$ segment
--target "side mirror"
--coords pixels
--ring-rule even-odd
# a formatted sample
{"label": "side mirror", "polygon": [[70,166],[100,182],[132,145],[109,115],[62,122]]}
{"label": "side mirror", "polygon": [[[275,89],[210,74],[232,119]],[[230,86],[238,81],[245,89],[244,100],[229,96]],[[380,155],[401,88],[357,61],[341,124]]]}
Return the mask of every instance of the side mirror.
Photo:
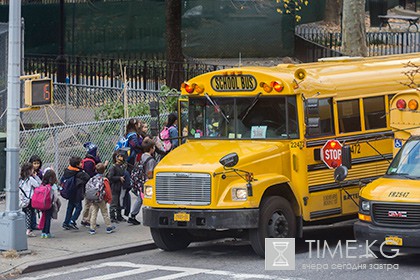
{"label": "side mirror", "polygon": [[151,120],[150,123],[150,132],[151,136],[158,136],[159,132],[159,130],[158,121],[156,120]]}
{"label": "side mirror", "polygon": [[336,182],[341,182],[346,178],[348,174],[348,170],[347,167],[342,165],[342,166],[337,167],[334,172],[334,178]]}
{"label": "side mirror", "polygon": [[309,135],[319,135],[321,132],[320,122],[320,118],[318,117],[311,117],[307,119],[306,128],[306,134]]}
{"label": "side mirror", "polygon": [[346,145],[342,147],[342,165],[346,167],[348,168],[346,169],[351,169],[352,165],[351,152],[350,146]]}
{"label": "side mirror", "polygon": [[239,159],[238,155],[235,153],[231,153],[221,158],[219,161],[224,167],[233,167],[238,163]]}
{"label": "side mirror", "polygon": [[315,116],[319,116],[319,99],[317,98],[309,98],[305,100],[306,109],[306,113],[308,118],[311,117]]}
{"label": "side mirror", "polygon": [[149,103],[150,113],[151,117],[155,117],[154,118],[159,116],[159,105],[158,101],[153,101]]}

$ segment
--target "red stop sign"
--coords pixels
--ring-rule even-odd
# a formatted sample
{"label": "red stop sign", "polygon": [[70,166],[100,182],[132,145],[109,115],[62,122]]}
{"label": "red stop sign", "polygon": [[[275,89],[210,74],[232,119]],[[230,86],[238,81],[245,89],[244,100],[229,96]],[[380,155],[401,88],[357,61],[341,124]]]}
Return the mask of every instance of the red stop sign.
{"label": "red stop sign", "polygon": [[342,146],[340,142],[336,140],[328,140],[325,144],[321,149],[321,160],[329,167],[327,168],[333,169],[337,167],[342,165]]}

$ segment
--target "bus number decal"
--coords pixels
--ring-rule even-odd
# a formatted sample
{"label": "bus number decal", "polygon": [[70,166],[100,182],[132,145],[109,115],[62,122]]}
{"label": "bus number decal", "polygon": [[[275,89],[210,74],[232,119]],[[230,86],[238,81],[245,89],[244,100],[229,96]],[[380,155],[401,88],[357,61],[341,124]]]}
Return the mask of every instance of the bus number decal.
{"label": "bus number decal", "polygon": [[360,148],[360,144],[358,143],[356,144],[354,144],[350,145],[350,147],[351,153],[355,154],[359,154],[361,153]]}
{"label": "bus number decal", "polygon": [[304,147],[304,141],[297,141],[295,142],[291,142],[291,148],[296,148],[303,149]]}
{"label": "bus number decal", "polygon": [[227,75],[214,75],[211,80],[211,85],[214,90],[219,92],[238,91],[254,91],[257,85],[257,81],[255,77],[251,75],[225,76]]}

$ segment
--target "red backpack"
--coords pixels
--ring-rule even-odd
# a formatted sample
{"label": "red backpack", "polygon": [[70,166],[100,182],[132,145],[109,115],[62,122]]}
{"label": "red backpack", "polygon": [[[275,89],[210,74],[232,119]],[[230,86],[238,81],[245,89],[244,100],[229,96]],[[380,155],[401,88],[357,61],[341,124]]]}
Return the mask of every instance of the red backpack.
{"label": "red backpack", "polygon": [[47,185],[39,185],[41,186],[35,188],[32,195],[31,202],[32,208],[42,211],[44,211],[48,210],[52,207],[52,203],[51,194],[52,188],[49,184]]}

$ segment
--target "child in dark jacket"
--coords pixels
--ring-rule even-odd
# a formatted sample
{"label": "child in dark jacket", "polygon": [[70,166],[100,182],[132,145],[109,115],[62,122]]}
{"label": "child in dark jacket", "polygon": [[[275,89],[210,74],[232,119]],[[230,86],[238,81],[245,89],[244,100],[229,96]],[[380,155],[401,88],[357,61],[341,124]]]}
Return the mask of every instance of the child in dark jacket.
{"label": "child in dark jacket", "polygon": [[69,161],[70,165],[65,169],[62,180],[75,176],[75,192],[71,196],[68,201],[66,216],[62,226],[65,230],[72,229],[78,229],[76,222],[82,210],[82,201],[84,197],[85,187],[86,183],[90,178],[88,174],[82,169],[82,159],[79,157],[71,157]]}
{"label": "child in dark jacket", "polygon": [[111,222],[126,221],[122,216],[121,212],[122,206],[120,202],[120,197],[122,193],[126,193],[124,192],[123,187],[125,180],[126,167],[124,155],[123,151],[119,150],[113,154],[113,160],[114,164],[109,170],[108,179],[110,180],[112,195],[112,200],[110,206],[110,214]]}

